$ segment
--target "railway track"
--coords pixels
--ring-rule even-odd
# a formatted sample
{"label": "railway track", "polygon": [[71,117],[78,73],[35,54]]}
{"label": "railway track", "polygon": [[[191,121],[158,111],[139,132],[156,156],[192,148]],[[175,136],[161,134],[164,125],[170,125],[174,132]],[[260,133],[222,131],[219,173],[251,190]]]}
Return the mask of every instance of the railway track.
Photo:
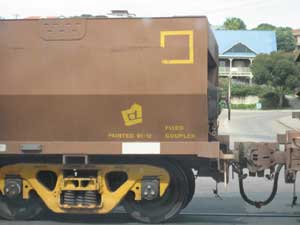
{"label": "railway track", "polygon": [[[217,223],[221,225],[233,225],[241,223],[252,225],[260,225],[271,224],[275,225],[282,224],[298,224],[300,219],[300,215],[296,215],[285,213],[276,214],[268,213],[203,213],[183,212],[174,220],[169,221],[165,224],[171,225],[180,224],[203,224],[208,225]],[[89,215],[88,217],[85,215],[59,215],[55,217],[51,214],[43,216],[37,220],[29,221],[12,221],[0,220],[0,224],[7,225],[60,225],[63,223],[66,225],[70,225],[76,223],[77,225],[98,224],[100,225],[105,224],[115,224],[113,225],[126,224],[130,225],[133,224],[144,224],[142,223],[137,223],[129,217],[127,213],[123,212],[117,212],[107,215]]]}
{"label": "railway track", "polygon": [[198,217],[196,216],[203,217],[242,217],[262,217],[279,218],[300,218],[300,214],[298,215],[293,215],[285,213],[284,214],[280,213],[273,214],[271,213],[182,213],[179,215],[185,216],[189,216]]}

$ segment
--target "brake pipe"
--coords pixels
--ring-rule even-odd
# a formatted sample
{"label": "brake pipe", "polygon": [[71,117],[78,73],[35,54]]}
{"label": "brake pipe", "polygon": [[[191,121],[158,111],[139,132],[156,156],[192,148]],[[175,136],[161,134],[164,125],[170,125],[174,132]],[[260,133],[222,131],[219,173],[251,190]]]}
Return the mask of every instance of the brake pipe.
{"label": "brake pipe", "polygon": [[239,183],[239,187],[241,196],[245,202],[246,201],[249,204],[255,206],[256,208],[260,208],[263,206],[267,205],[271,202],[272,202],[277,193],[278,187],[278,181],[280,172],[283,166],[283,164],[279,164],[276,170],[274,177],[274,179],[272,191],[269,197],[264,201],[255,201],[250,199],[245,192],[244,187],[243,180],[246,178],[244,174],[243,176],[242,170],[239,174],[238,172]]}

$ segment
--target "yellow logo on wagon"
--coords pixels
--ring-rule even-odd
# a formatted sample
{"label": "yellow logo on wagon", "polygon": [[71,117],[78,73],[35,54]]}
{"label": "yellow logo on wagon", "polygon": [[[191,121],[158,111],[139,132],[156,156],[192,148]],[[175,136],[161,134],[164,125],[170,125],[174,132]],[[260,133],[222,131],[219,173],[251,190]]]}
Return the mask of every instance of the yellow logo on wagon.
{"label": "yellow logo on wagon", "polygon": [[126,126],[131,126],[135,125],[140,124],[143,122],[142,113],[142,106],[136,103],[134,103],[130,108],[122,111],[121,112],[125,125]]}

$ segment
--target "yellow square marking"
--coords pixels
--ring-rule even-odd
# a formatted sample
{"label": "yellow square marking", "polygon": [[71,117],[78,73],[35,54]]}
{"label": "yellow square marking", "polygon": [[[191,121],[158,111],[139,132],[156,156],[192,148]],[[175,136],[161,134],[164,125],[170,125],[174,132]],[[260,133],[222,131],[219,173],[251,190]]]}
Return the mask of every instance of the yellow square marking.
{"label": "yellow square marking", "polygon": [[161,60],[161,63],[164,64],[193,64],[194,62],[194,34],[193,30],[179,30],[177,31],[161,31],[160,34],[160,46],[161,48],[165,48],[166,42],[166,36],[172,36],[185,35],[189,36],[189,58],[187,59],[171,59],[173,60],[165,59]]}

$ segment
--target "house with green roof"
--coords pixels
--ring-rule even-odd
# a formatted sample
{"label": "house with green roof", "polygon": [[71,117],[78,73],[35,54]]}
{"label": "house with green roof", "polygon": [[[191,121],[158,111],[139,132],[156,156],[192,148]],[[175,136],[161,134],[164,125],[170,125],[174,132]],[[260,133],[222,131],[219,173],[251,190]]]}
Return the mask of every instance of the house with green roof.
{"label": "house with green roof", "polygon": [[219,47],[219,62],[220,60],[219,75],[222,77],[230,77],[238,79],[243,81],[247,80],[252,84],[253,75],[251,71],[250,67],[254,58],[259,54],[269,54],[272,52],[277,51],[276,36],[274,31],[241,30],[240,30],[213,30]]}

